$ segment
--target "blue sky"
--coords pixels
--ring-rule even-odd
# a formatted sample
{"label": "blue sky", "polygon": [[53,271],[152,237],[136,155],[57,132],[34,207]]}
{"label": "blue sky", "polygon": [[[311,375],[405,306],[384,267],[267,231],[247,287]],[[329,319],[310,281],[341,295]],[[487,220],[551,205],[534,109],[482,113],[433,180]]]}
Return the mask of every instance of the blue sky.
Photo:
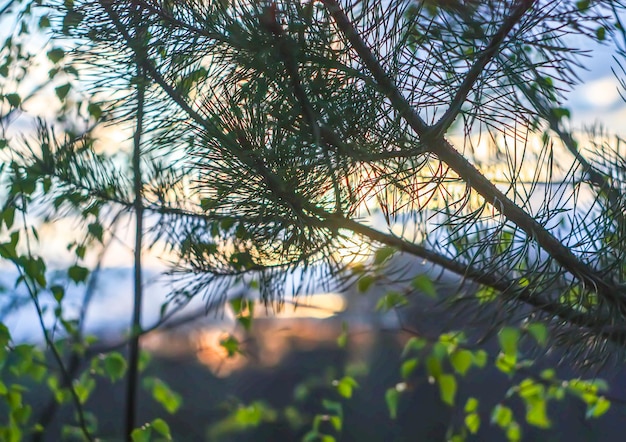
{"label": "blue sky", "polygon": [[624,122],[626,118],[626,106],[619,93],[619,82],[611,69],[615,68],[616,72],[620,72],[619,65],[614,59],[615,49],[613,45],[590,44],[589,39],[580,39],[580,45],[584,48],[589,50],[589,55],[580,59],[588,70],[579,70],[581,84],[577,85],[567,96],[566,107],[571,108],[573,127],[577,129],[597,123],[602,123],[611,132],[626,136],[626,126]]}

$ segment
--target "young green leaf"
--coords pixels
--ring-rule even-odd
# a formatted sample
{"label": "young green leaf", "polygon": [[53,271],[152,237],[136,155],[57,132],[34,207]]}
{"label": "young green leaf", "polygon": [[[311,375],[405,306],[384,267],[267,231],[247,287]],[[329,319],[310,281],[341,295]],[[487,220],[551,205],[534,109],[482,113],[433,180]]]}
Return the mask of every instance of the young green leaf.
{"label": "young green leaf", "polygon": [[472,365],[473,359],[473,355],[471,351],[463,349],[457,349],[449,356],[450,362],[455,371],[460,374],[464,376],[469,369]]}
{"label": "young green leaf", "polygon": [[541,347],[545,347],[547,343],[548,336],[548,332],[547,328],[545,324],[539,323],[531,323],[527,325],[526,329],[533,337]]}
{"label": "young green leaf", "polygon": [[175,413],[181,405],[182,399],[179,394],[172,391],[166,383],[160,379],[152,377],[144,378],[143,384],[145,388],[149,390],[156,401],[163,406],[166,411],[171,414]]}
{"label": "young green leaf", "polygon": [[498,333],[498,339],[502,350],[505,355],[513,357],[517,356],[517,349],[519,338],[519,330],[515,328],[509,327],[505,327]]}
{"label": "young green leaf", "polygon": [[440,393],[441,400],[448,405],[453,406],[455,402],[456,393],[457,389],[457,383],[456,379],[453,375],[447,374],[441,374],[437,380],[439,385]]}
{"label": "young green leaf", "polygon": [[239,353],[240,353],[239,342],[237,338],[232,335],[228,335],[227,337],[219,341],[220,346],[226,350],[228,357],[232,357]]}
{"label": "young green leaf", "polygon": [[605,414],[610,408],[611,402],[604,397],[599,395],[596,402],[592,405],[588,406],[588,409],[586,413],[586,418],[598,418]]}
{"label": "young green leaf", "polygon": [[150,442],[151,431],[151,427],[149,425],[145,425],[140,428],[137,428],[132,431],[131,436],[133,442]]}
{"label": "young green leaf", "polygon": [[530,398],[526,399],[526,420],[528,424],[541,428],[546,429],[551,427],[551,423],[547,415],[547,407],[546,400],[542,397],[535,397]]}
{"label": "young green leaf", "polygon": [[357,288],[359,292],[364,293],[368,291],[368,290],[376,280],[375,276],[369,275],[364,275],[358,280],[357,284]]}
{"label": "young green leaf", "polygon": [[417,367],[419,362],[418,358],[414,357],[403,362],[401,366],[401,375],[404,380],[407,380],[413,373]]}
{"label": "young green leaf", "polygon": [[152,428],[167,440],[172,440],[171,434],[169,426],[164,420],[160,418],[155,418],[151,423]]}
{"label": "young green leaf", "polygon": [[397,417],[398,406],[400,394],[395,387],[393,387],[386,390],[385,399],[391,419],[396,419]]}
{"label": "young green leaf", "polygon": [[378,265],[381,264],[391,257],[396,251],[396,249],[392,247],[383,247],[377,250],[376,251],[374,257],[374,264]]}
{"label": "young green leaf", "polygon": [[80,283],[85,281],[89,274],[89,269],[85,268],[78,265],[72,265],[68,270],[68,275],[70,279],[76,283]]}
{"label": "young green leaf", "polygon": [[63,287],[58,285],[50,286],[50,290],[52,294],[56,301],[60,303],[63,299],[65,295],[65,291]]}
{"label": "young green leaf", "polygon": [[104,371],[111,381],[116,381],[122,379],[126,373],[127,365],[125,358],[118,352],[111,352],[104,357],[103,363]]}
{"label": "young green leaf", "polygon": [[513,420],[513,414],[512,410],[508,407],[501,404],[497,404],[492,411],[491,416],[491,422],[497,425],[503,429],[507,429]]}
{"label": "young green leaf", "polygon": [[406,297],[402,294],[398,292],[394,291],[390,291],[381,298],[379,300],[376,305],[376,310],[385,312],[390,310],[394,308],[400,307],[408,304]]}
{"label": "young green leaf", "polygon": [[53,63],[57,63],[64,58],[65,54],[64,50],[60,48],[54,48],[47,52],[47,56],[49,60]]}
{"label": "young green leaf", "polygon": [[341,380],[335,381],[337,390],[340,395],[345,398],[350,399],[353,393],[353,389],[358,387],[357,381],[353,378],[349,376],[344,376]]}
{"label": "young green leaf", "polygon": [[402,353],[402,357],[406,357],[411,353],[417,353],[425,347],[427,343],[425,339],[423,338],[413,336],[407,341],[405,345]]}
{"label": "young green leaf", "polygon": [[414,289],[418,290],[432,298],[437,298],[437,292],[434,284],[429,276],[425,274],[421,274],[416,277],[412,280],[411,285]]}
{"label": "young green leaf", "polygon": [[465,416],[464,422],[466,427],[471,434],[475,434],[479,431],[481,421],[480,420],[480,416],[476,413],[470,413]]}
{"label": "young green leaf", "polygon": [[479,403],[478,399],[474,397],[469,397],[466,402],[464,409],[465,413],[472,413],[476,411],[478,409]]}
{"label": "young green leaf", "polygon": [[67,96],[72,86],[68,83],[64,84],[55,88],[55,92],[59,100],[63,101]]}

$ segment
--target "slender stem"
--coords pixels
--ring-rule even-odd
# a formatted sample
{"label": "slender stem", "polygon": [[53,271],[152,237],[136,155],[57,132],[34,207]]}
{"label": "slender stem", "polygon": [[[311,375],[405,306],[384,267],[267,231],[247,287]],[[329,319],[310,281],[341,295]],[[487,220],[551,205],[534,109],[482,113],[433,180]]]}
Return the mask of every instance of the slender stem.
{"label": "slender stem", "polygon": [[[136,128],[133,139],[133,150],[132,165],[134,174],[133,181],[135,196],[134,208],[136,221],[135,230],[134,263],[134,303],[131,330],[132,337],[129,342],[128,371],[126,398],[126,411],[125,434],[128,441],[132,441],[131,435],[135,425],[135,419],[137,404],[138,367],[140,350],[139,341],[141,326],[141,314],[143,293],[142,278],[142,264],[141,260],[143,235],[143,187],[141,171],[141,140],[143,128],[145,85],[144,81],[139,81],[137,88]],[[143,79],[143,69],[138,65],[138,77]]]}
{"label": "slender stem", "polygon": [[[24,284],[27,286],[35,307],[40,325],[47,345],[50,349],[56,362],[60,369],[63,382],[68,387],[77,412],[79,426],[84,437],[89,441],[94,441],[87,427],[87,423],[85,417],[81,402],[75,389],[74,389],[72,377],[73,377],[65,366],[63,359],[46,328],[43,319],[43,312],[37,298],[37,292],[31,288],[29,284]],[[16,264],[21,277],[26,278],[20,266]]]}
{"label": "slender stem", "polygon": [[[51,351],[61,373],[62,381],[68,388],[76,409],[78,418],[79,426],[86,440],[91,441],[93,440],[88,428],[81,402],[75,389],[72,382],[72,378],[65,365],[63,359],[47,329],[44,322],[43,315],[44,314],[38,299],[38,292],[34,281],[29,283],[30,279],[25,275],[19,262],[15,259],[10,259],[16,267],[21,279],[23,279],[26,287],[37,313],[39,323],[47,346]],[[32,259],[32,254],[28,232],[28,226],[26,218],[25,209],[21,212],[26,233],[26,240],[28,257]]]}

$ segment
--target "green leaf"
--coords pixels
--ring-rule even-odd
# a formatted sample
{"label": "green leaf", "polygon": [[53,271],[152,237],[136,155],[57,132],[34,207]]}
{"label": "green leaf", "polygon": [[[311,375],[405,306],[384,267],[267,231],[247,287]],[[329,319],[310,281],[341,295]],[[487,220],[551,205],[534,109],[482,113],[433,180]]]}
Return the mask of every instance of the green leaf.
{"label": "green leaf", "polygon": [[390,291],[381,298],[379,300],[376,306],[376,310],[385,312],[395,308],[403,306],[408,304],[406,297],[400,293],[395,291]]}
{"label": "green leaf", "polygon": [[155,418],[151,423],[152,428],[168,440],[172,440],[171,434],[169,426],[164,420],[160,418]]}
{"label": "green leaf", "polygon": [[171,414],[175,413],[181,405],[182,401],[180,395],[172,391],[168,385],[163,380],[156,378],[150,377],[144,379],[143,385],[151,392],[152,396],[157,402],[163,406],[165,410]]}
{"label": "green leaf", "polygon": [[576,5],[579,11],[581,11],[581,12],[589,8],[590,4],[590,0],[581,0],[577,2]]}
{"label": "green leaf", "polygon": [[97,223],[90,223],[88,226],[88,232],[95,238],[100,242],[102,243],[103,239],[103,226],[99,223],[95,222]]}
{"label": "green leaf", "polygon": [[67,11],[67,12],[63,19],[62,30],[64,34],[68,35],[70,30],[76,27],[80,24],[84,17],[84,15],[76,10],[71,9]]}
{"label": "green leaf", "polygon": [[401,375],[404,380],[407,380],[413,373],[417,367],[419,362],[418,358],[413,358],[403,362],[401,366]]}
{"label": "green leaf", "polygon": [[364,275],[358,280],[357,284],[357,288],[359,292],[364,293],[368,291],[368,290],[376,280],[375,276],[369,275]]}
{"label": "green leaf", "polygon": [[50,290],[54,297],[56,301],[60,303],[63,299],[65,295],[65,291],[63,287],[58,285],[54,285],[50,287]]}
{"label": "green leaf", "polygon": [[49,60],[53,63],[57,63],[64,58],[65,54],[64,50],[60,48],[54,48],[47,52],[47,56]]}
{"label": "green leaf", "polygon": [[242,297],[238,297],[233,299],[230,302],[231,307],[233,310],[234,315],[238,315],[244,311],[247,307],[247,300]]}
{"label": "green leaf", "polygon": [[5,94],[5,98],[11,106],[17,108],[21,103],[21,98],[19,94],[15,93]]}
{"label": "green leaf", "polygon": [[409,354],[413,352],[417,353],[425,347],[427,343],[425,339],[423,338],[413,336],[407,341],[405,345],[402,353],[402,357],[406,357]]}
{"label": "green leaf", "polygon": [[336,387],[339,394],[343,397],[348,399],[352,397],[353,389],[358,387],[357,381],[353,378],[349,376],[344,376],[342,379],[336,382]]}
{"label": "green leaf", "polygon": [[116,352],[111,352],[104,357],[103,363],[105,374],[109,377],[111,381],[116,381],[122,379],[126,373],[127,365],[126,361],[120,353]]}
{"label": "green leaf", "polygon": [[75,251],[76,256],[81,259],[84,259],[86,252],[86,246],[82,245],[77,245]]}
{"label": "green leaf", "polygon": [[235,415],[235,419],[238,424],[245,428],[248,427],[256,427],[263,421],[264,417],[264,413],[267,407],[264,403],[259,401],[256,401],[247,406],[242,406],[238,408]]}
{"label": "green leaf", "polygon": [[586,415],[587,418],[598,418],[605,414],[610,408],[611,402],[601,395],[594,404],[588,407]]}
{"label": "green leaf", "polygon": [[240,352],[239,343],[238,339],[232,335],[227,335],[229,336],[219,341],[220,346],[224,348],[227,351],[228,357],[232,357]]}
{"label": "green leaf", "polygon": [[411,285],[413,288],[422,292],[428,296],[432,298],[437,298],[437,292],[434,284],[429,276],[425,274],[421,274],[416,277],[412,280]]}
{"label": "green leaf", "polygon": [[604,41],[606,38],[606,28],[602,26],[600,26],[596,31],[596,36],[599,42],[600,41]]}
{"label": "green leaf", "polygon": [[84,372],[82,376],[78,380],[74,382],[74,390],[81,404],[85,404],[91,393],[95,387],[96,383],[94,379],[89,372]]}
{"label": "green leaf", "polygon": [[137,428],[132,431],[131,436],[133,442],[150,442],[151,428],[149,425],[145,425],[140,428]]}
{"label": "green leaf", "polygon": [[471,434],[475,434],[479,431],[481,421],[480,420],[480,416],[476,413],[471,413],[466,415],[464,420],[466,428],[468,429]]}
{"label": "green leaf", "polygon": [[63,101],[67,96],[72,86],[68,83],[64,84],[55,88],[55,92],[59,100]]}
{"label": "green leaf", "polygon": [[30,257],[22,260],[22,264],[24,271],[24,273],[34,281],[35,281],[42,287],[46,287],[47,284],[45,274],[46,270],[46,266],[44,261],[40,258]]}
{"label": "green leaf", "polygon": [[480,304],[485,303],[493,301],[497,298],[498,291],[490,287],[482,286],[476,293],[476,297],[479,301]]}
{"label": "green leaf", "polygon": [[508,441],[513,442],[517,442],[521,440],[521,429],[519,425],[515,421],[508,426],[508,427],[506,431],[506,436]]}
{"label": "green leaf", "polygon": [[72,265],[68,270],[68,277],[77,284],[86,281],[90,271],[86,268],[78,265]]}
{"label": "green leaf", "polygon": [[541,428],[545,429],[550,428],[551,424],[549,420],[547,415],[547,411],[546,402],[544,398],[536,397],[526,399],[526,420],[528,424]]}
{"label": "green leaf", "polygon": [[473,355],[471,351],[463,349],[460,349],[455,351],[450,355],[449,359],[452,366],[456,372],[464,376],[469,369],[472,365],[473,359]]}
{"label": "green leaf", "polygon": [[557,119],[561,119],[565,117],[570,119],[571,115],[569,109],[561,107],[557,107],[552,109],[552,113]]}
{"label": "green leaf", "polygon": [[336,431],[341,431],[342,425],[342,421],[341,417],[337,416],[330,416],[329,419],[330,422],[333,427]]}
{"label": "green leaf", "polygon": [[102,111],[101,107],[97,104],[93,103],[89,103],[87,110],[90,115],[97,120],[102,116]]}
{"label": "green leaf", "polygon": [[504,373],[509,375],[513,374],[516,368],[517,359],[516,356],[509,356],[505,354],[501,353],[496,359],[495,365],[497,369]]}
{"label": "green leaf", "polygon": [[395,387],[393,387],[386,390],[385,399],[390,416],[390,418],[395,420],[397,417],[398,406],[400,394]]}
{"label": "green leaf", "polygon": [[378,265],[381,264],[391,257],[396,251],[396,249],[392,247],[383,247],[375,251],[374,258],[374,264]]}
{"label": "green leaf", "polygon": [[303,436],[302,442],[318,442],[320,437],[321,437],[319,433],[319,432],[312,430],[307,433]]}
{"label": "green leaf", "polygon": [[438,381],[440,392],[440,396],[442,401],[448,405],[453,406],[455,402],[456,393],[457,389],[457,384],[456,379],[453,375],[447,374],[442,374],[438,377]]}
{"label": "green leaf", "polygon": [[426,359],[426,368],[428,375],[436,379],[441,375],[442,371],[440,359],[432,355]]}
{"label": "green leaf", "polygon": [[15,207],[9,206],[2,213],[2,218],[4,221],[7,228],[8,229],[9,229],[13,226],[15,215]]}
{"label": "green leaf", "polygon": [[208,211],[216,207],[219,203],[217,200],[209,198],[202,198],[200,201],[200,206],[204,211]]}
{"label": "green leaf", "polygon": [[520,397],[524,399],[537,398],[542,398],[545,390],[543,385],[540,384],[529,378],[526,378],[519,384],[518,393]]}
{"label": "green leaf", "polygon": [[548,336],[548,332],[547,328],[545,324],[539,323],[531,323],[526,326],[526,329],[533,337],[541,347],[545,347],[547,343]]}
{"label": "green leaf", "polygon": [[479,403],[478,399],[477,399],[473,397],[469,397],[466,402],[464,409],[465,413],[472,413],[476,411],[478,409]]}
{"label": "green leaf", "polygon": [[51,26],[49,17],[46,15],[45,15],[40,18],[38,25],[41,30],[49,28]]}
{"label": "green leaf", "polygon": [[11,340],[11,335],[9,330],[7,326],[1,322],[0,323],[0,348],[4,348]]}
{"label": "green leaf", "polygon": [[518,329],[510,327],[506,327],[499,331],[498,338],[501,348],[505,355],[513,357],[517,356],[517,348],[520,334]]}
{"label": "green leaf", "polygon": [[233,227],[235,223],[235,219],[231,218],[224,218],[220,223],[220,227],[224,232],[228,231]]}
{"label": "green leaf", "polygon": [[513,414],[512,410],[508,407],[500,404],[497,404],[494,408],[491,414],[491,422],[496,424],[503,429],[507,429],[513,420]]}

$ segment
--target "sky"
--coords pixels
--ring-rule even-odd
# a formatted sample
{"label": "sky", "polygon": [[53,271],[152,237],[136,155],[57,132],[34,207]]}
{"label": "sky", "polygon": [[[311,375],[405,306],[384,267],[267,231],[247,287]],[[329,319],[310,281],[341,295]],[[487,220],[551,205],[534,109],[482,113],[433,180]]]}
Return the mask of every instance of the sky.
{"label": "sky", "polygon": [[[611,132],[626,137],[626,104],[620,95],[620,83],[612,71],[612,67],[618,74],[620,71],[619,64],[614,58],[614,48],[606,45],[596,44],[590,44],[588,39],[581,40],[581,46],[589,50],[589,55],[580,59],[587,69],[580,69],[579,74],[582,83],[578,85],[567,96],[566,106],[572,110],[572,122],[574,127],[578,128],[595,124],[600,122]],[[626,78],[625,73],[622,78]]]}

